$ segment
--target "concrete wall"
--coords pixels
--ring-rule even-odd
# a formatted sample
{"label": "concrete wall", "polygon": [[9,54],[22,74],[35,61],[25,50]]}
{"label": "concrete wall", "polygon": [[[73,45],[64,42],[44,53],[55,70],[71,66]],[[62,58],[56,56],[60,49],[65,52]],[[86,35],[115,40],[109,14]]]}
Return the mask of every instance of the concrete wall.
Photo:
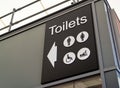
{"label": "concrete wall", "polygon": [[43,53],[44,41],[44,37],[45,25],[41,25],[26,31],[22,33],[21,33],[9,38],[2,41],[0,41],[0,88],[32,88],[36,86],[40,85],[41,73],[41,64]]}

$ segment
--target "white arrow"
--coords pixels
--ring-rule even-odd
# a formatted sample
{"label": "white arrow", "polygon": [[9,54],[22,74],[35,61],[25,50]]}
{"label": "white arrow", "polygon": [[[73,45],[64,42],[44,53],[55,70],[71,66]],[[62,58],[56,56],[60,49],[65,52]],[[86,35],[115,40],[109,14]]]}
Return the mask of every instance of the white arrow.
{"label": "white arrow", "polygon": [[49,60],[53,67],[55,67],[55,63],[57,60],[57,46],[55,44],[55,42],[54,42],[47,56],[48,60]]}

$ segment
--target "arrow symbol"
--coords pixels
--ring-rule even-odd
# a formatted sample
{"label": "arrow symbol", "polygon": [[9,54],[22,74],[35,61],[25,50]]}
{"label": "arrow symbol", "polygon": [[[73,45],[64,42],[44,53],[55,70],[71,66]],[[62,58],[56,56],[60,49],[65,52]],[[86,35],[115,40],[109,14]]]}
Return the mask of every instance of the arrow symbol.
{"label": "arrow symbol", "polygon": [[55,67],[55,63],[57,60],[57,46],[55,44],[55,42],[54,42],[47,56],[48,60],[49,60],[53,67]]}

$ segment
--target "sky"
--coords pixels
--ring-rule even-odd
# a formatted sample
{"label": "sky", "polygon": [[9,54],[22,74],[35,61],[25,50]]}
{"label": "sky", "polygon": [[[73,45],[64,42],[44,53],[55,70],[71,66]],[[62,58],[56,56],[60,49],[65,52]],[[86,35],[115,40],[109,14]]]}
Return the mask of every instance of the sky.
{"label": "sky", "polygon": [[113,8],[115,10],[120,20],[120,0],[108,0],[109,3],[112,9]]}
{"label": "sky", "polygon": [[[39,3],[34,4],[28,8],[23,9],[23,10],[16,13],[15,14],[13,22],[15,22],[23,18],[33,14],[34,13],[41,11],[45,8],[47,8],[56,4],[65,0],[41,0],[41,2],[37,2]],[[13,9],[13,8],[17,9],[25,5],[34,1],[36,0],[0,0],[0,17],[14,10]],[[42,17],[53,12],[58,11],[56,10],[60,9],[64,7],[68,7],[66,6],[70,5],[72,0],[68,2],[59,7],[59,6],[51,10],[44,13],[40,14],[41,15],[30,19],[28,20],[31,21],[34,19],[37,19]],[[119,3],[120,5],[120,0],[108,0],[108,1],[110,5],[116,12],[120,20],[120,8]],[[2,28],[7,25],[9,25],[10,21],[11,15],[3,19],[0,19],[0,28]],[[15,26],[13,26],[13,29],[17,28],[19,25],[24,25],[22,24],[29,22],[27,21],[25,22],[24,22]],[[7,28],[6,30],[8,30]]]}
{"label": "sky", "polygon": [[[33,1],[36,1],[34,0],[0,0],[0,16],[9,12],[12,11],[13,8],[18,8],[29,3]],[[110,2],[111,7],[115,9],[116,10],[119,15],[120,13],[120,8],[119,3],[120,5],[120,0],[108,0],[109,4]],[[55,5],[54,4],[62,1],[64,0],[41,0],[46,7],[51,5]],[[119,16],[120,18],[120,15]]]}

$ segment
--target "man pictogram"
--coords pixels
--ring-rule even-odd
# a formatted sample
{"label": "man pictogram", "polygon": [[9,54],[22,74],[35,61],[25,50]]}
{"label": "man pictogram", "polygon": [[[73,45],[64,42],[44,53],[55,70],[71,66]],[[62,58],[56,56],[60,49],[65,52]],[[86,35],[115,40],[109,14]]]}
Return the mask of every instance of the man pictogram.
{"label": "man pictogram", "polygon": [[69,36],[67,40],[68,46],[71,44],[71,38]]}

